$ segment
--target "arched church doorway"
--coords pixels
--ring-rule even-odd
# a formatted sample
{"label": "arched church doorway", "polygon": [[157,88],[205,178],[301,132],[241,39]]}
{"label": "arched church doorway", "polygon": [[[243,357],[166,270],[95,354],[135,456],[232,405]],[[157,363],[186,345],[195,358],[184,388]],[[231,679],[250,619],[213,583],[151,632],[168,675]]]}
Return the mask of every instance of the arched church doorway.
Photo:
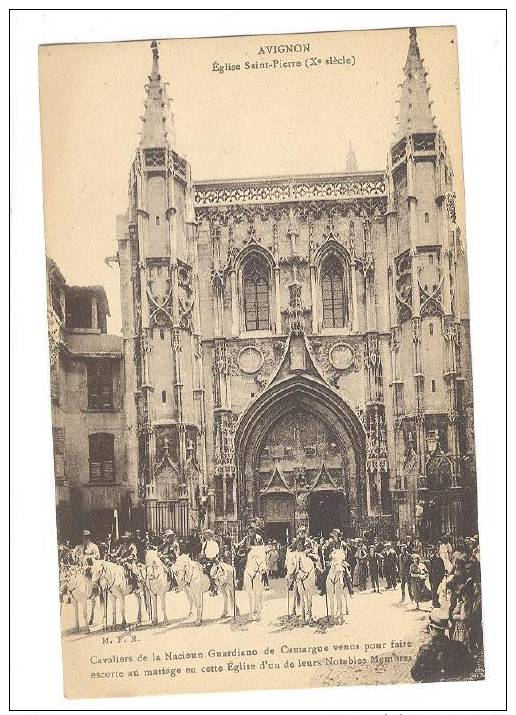
{"label": "arched church doorway", "polygon": [[239,518],[244,524],[258,516],[263,519],[266,538],[277,538],[285,533],[292,537],[301,526],[307,527],[313,535],[326,534],[333,528],[342,528],[352,523],[356,525],[366,515],[365,476],[365,436],[362,425],[347,404],[322,381],[311,376],[296,374],[280,381],[264,392],[241,418],[235,437],[235,453],[238,474]]}

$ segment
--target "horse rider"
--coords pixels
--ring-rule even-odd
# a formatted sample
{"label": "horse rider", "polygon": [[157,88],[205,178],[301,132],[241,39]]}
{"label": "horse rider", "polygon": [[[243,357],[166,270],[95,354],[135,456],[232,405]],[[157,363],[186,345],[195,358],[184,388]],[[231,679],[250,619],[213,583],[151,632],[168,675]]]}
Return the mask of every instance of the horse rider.
{"label": "horse rider", "polygon": [[180,553],[179,544],[172,529],[167,529],[163,535],[161,543],[158,547],[157,551],[161,560],[164,564],[167,570],[168,576],[170,581],[175,583],[175,578],[173,574],[172,568]]}
{"label": "horse rider", "polygon": [[138,529],[136,529],[134,535],[134,542],[136,546],[137,550],[137,559],[139,563],[145,563],[145,557],[148,546],[146,535],[142,535],[141,531]]}
{"label": "horse rider", "polygon": [[328,539],[324,544],[322,548],[322,564],[323,568],[321,573],[318,576],[318,586],[321,595],[324,595],[326,591],[326,580],[329,572],[332,552],[336,549],[340,547],[340,541],[341,533],[339,529],[333,529],[330,533]]}
{"label": "horse rider", "polygon": [[214,538],[214,532],[210,529],[206,529],[204,533],[204,540],[199,558],[203,566],[203,570],[210,580],[210,595],[214,596],[217,595],[217,587],[215,581],[211,575],[211,568],[217,563],[220,549],[218,542]]}
{"label": "horse rider", "polygon": [[78,562],[81,566],[91,565],[92,561],[100,559],[100,552],[98,547],[91,539],[91,534],[89,530],[85,529],[82,533],[82,540],[80,545],[74,549],[75,555]]}
{"label": "horse rider", "polygon": [[133,588],[137,588],[142,581],[138,566],[138,555],[137,548],[133,540],[131,533],[127,531],[123,533],[118,547],[113,554],[113,559],[118,563],[124,567],[128,580]]}
{"label": "horse rider", "polygon": [[198,558],[201,552],[202,548],[202,541],[201,537],[199,533],[199,528],[195,526],[191,530],[190,534],[187,540],[187,547],[191,558],[196,559]]}
{"label": "horse rider", "polygon": [[243,586],[243,576],[246,564],[247,556],[252,546],[254,546],[256,542],[257,531],[255,522],[251,522],[244,537],[235,547],[235,567],[236,583],[237,589],[241,590]]}

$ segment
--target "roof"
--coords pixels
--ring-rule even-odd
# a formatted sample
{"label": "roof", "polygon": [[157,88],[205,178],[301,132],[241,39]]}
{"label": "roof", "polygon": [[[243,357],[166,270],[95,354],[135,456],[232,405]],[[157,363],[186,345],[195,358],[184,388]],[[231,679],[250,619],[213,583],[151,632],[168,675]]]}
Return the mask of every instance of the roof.
{"label": "roof", "polygon": [[107,357],[120,358],[123,353],[123,338],[117,335],[104,333],[77,333],[64,331],[63,337],[63,341],[70,354],[91,357]]}
{"label": "roof", "polygon": [[63,275],[56,262],[48,256],[46,257],[47,265],[47,274],[50,279],[56,279],[62,285],[66,285],[66,280]]}

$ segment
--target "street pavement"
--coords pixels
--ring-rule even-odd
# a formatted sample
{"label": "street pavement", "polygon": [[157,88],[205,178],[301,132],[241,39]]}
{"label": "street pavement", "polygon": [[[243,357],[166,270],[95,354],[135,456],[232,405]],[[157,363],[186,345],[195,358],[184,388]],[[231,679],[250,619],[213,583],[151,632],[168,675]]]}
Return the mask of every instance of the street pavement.
{"label": "street pavement", "polygon": [[[188,618],[188,603],[184,592],[167,594],[168,623],[155,626],[145,621],[138,629],[133,625],[136,615],[136,599],[130,595],[127,600],[127,617],[130,624],[128,630],[104,631],[101,609],[97,609],[96,622],[91,634],[73,632],[73,606],[64,603],[62,613],[64,658],[88,677],[96,677],[89,672],[99,667],[106,672],[113,667],[110,657],[121,654],[168,655],[166,665],[184,669],[178,675],[159,671],[164,666],[163,659],[153,662],[154,673],[147,660],[144,667],[146,677],[125,678],[124,683],[102,680],[111,695],[138,693],[252,688],[329,686],[333,685],[411,682],[410,669],[418,649],[425,637],[430,603],[423,606],[425,610],[417,611],[411,602],[400,603],[400,590],[385,590],[380,593],[356,592],[349,600],[349,614],[340,625],[327,620],[325,596],[316,595],[313,604],[313,623],[303,624],[298,617],[287,616],[287,596],[285,579],[271,580],[271,591],[265,592],[261,621],[250,621],[246,593],[237,592],[238,616],[221,621],[222,597],[204,594],[203,625],[195,626],[193,617]],[[185,674],[184,664],[195,664],[198,677]],[[123,673],[135,665],[115,665]]]}

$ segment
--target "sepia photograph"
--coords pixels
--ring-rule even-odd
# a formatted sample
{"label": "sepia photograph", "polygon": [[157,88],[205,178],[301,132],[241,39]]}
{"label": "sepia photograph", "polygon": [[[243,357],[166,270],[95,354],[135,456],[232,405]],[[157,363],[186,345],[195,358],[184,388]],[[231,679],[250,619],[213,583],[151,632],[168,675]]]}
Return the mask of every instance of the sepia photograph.
{"label": "sepia photograph", "polygon": [[456,28],[443,26],[381,30],[78,44],[40,45],[39,62],[50,381],[59,582],[54,585],[60,608],[65,697],[85,698],[209,691],[479,680],[485,679],[469,299]]}

